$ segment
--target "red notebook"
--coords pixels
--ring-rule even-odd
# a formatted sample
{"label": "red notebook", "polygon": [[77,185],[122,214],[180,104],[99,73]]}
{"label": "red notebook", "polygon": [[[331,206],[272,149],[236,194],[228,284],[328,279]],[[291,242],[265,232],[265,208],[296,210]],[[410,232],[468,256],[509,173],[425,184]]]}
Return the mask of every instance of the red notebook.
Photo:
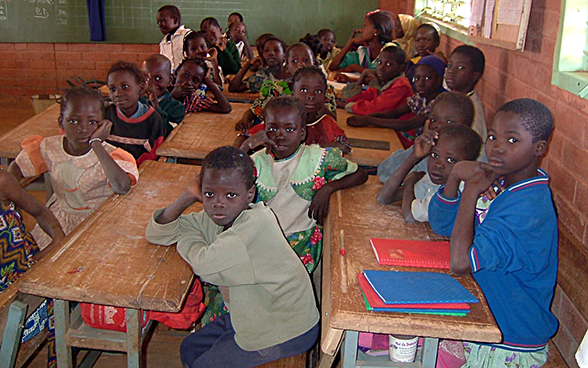
{"label": "red notebook", "polygon": [[408,304],[385,304],[368,282],[363,273],[357,273],[359,284],[372,308],[388,308],[392,307],[396,308],[425,309],[440,309],[461,310],[465,311],[470,309],[470,305],[467,303],[430,303]]}
{"label": "red notebook", "polygon": [[415,267],[424,267],[446,269],[450,269],[450,246],[448,241],[429,241],[407,240],[395,239],[369,238],[378,263],[382,265],[408,266]]}

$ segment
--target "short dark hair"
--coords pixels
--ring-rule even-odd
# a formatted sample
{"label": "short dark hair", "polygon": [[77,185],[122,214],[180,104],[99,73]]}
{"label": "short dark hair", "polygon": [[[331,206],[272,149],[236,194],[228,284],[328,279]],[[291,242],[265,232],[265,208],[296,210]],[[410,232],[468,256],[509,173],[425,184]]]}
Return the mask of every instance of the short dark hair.
{"label": "short dark hair", "polygon": [[398,46],[394,43],[388,43],[382,47],[381,53],[385,52],[388,53],[393,56],[394,60],[400,65],[402,65],[406,64],[406,53],[402,48]]}
{"label": "short dark hair", "polygon": [[327,80],[325,75],[319,67],[314,65],[312,66],[308,66],[300,68],[297,70],[292,78],[292,87],[298,82],[303,75],[312,74],[312,75],[316,75],[318,79],[320,79],[323,83],[325,89],[326,90],[322,92],[326,92],[327,84]]}
{"label": "short dark hair", "polygon": [[452,51],[451,55],[456,54],[460,54],[466,56],[473,68],[474,72],[478,72],[482,75],[484,71],[485,67],[485,57],[482,51],[474,46],[468,45],[460,45]]}
{"label": "short dark hair", "polygon": [[211,48],[212,46],[205,32],[201,31],[191,31],[187,33],[186,33],[183,39],[183,52],[186,57],[188,54],[188,41],[193,40],[191,39],[203,38],[208,48]]}
{"label": "short dark hair", "polygon": [[548,141],[553,129],[553,116],[550,110],[542,103],[536,100],[528,98],[522,98],[508,102],[498,109],[497,112],[512,112],[518,115],[524,128],[531,133],[534,143],[540,140]]}
{"label": "short dark hair", "polygon": [[208,75],[208,67],[205,60],[204,59],[199,57],[194,57],[196,58],[187,58],[182,61],[179,66],[175,69],[174,74],[176,77],[178,73],[181,68],[184,64],[192,63],[199,66],[203,68],[204,72],[204,76]]}
{"label": "short dark hair", "polygon": [[301,127],[305,128],[306,124],[307,114],[306,109],[303,104],[292,96],[282,96],[273,98],[268,102],[264,108],[263,113],[264,122],[267,115],[267,111],[271,109],[278,109],[282,108],[297,109],[301,120]]}
{"label": "short dark hair", "polygon": [[151,65],[156,64],[156,65],[160,64],[168,66],[165,68],[163,68],[169,72],[171,72],[171,61],[165,55],[159,54],[151,54],[145,61],[146,65]]}
{"label": "short dark hair", "polygon": [[144,72],[134,63],[121,60],[122,61],[115,62],[110,68],[107,73],[107,77],[114,72],[123,71],[131,73],[135,78],[136,82],[139,84],[144,83],[146,78]]}
{"label": "short dark hair", "polygon": [[473,104],[470,98],[465,94],[459,92],[451,91],[440,93],[434,100],[433,105],[445,103],[450,104],[462,119],[467,126],[472,127],[475,111]]}
{"label": "short dark hair", "polygon": [[320,39],[318,35],[312,35],[308,32],[304,37],[299,40],[301,42],[309,46],[315,57],[320,53],[321,45],[322,47]]}
{"label": "short dark hair", "polygon": [[417,32],[420,29],[425,29],[431,31],[433,31],[433,37],[436,43],[440,44],[440,36],[437,28],[433,25],[429,23],[423,23],[417,28]]}
{"label": "short dark hair", "polygon": [[200,28],[202,31],[205,25],[211,26],[211,25],[216,27],[220,29],[222,29],[217,19],[213,17],[207,17],[202,20],[200,24]]}
{"label": "short dark hair", "polygon": [[[256,48],[260,48],[263,49],[263,44],[264,46],[265,41],[271,37],[275,37],[273,34],[269,33],[264,33],[257,37],[255,44]],[[285,52],[285,47],[284,50]]]}
{"label": "short dark hair", "polygon": [[166,11],[169,12],[172,17],[176,19],[178,23],[181,23],[181,15],[180,11],[177,6],[173,5],[164,5],[158,9],[158,13]]}
{"label": "short dark hair", "polygon": [[101,92],[97,89],[84,86],[78,86],[66,90],[59,102],[60,104],[60,118],[62,118],[66,107],[68,103],[75,100],[79,100],[86,99],[95,101],[99,103],[100,105],[102,116],[104,116],[104,109],[105,111],[104,101],[102,97]]}
{"label": "short dark hair", "polygon": [[324,29],[319,30],[317,34],[317,35],[319,38],[324,36],[325,35],[329,33],[333,34],[333,36],[336,36],[334,32],[331,30],[327,28],[322,28]]}
{"label": "short dark hair", "polygon": [[378,38],[382,44],[383,43],[391,42],[393,38],[393,31],[395,27],[393,18],[394,14],[391,12],[383,10],[379,10],[377,11],[371,12],[366,16],[378,31]]}
{"label": "short dark hair", "polygon": [[[251,158],[244,152],[238,148],[231,146],[223,146],[215,149],[208,154],[207,154],[202,163],[201,172],[201,178],[203,177],[205,172],[210,169],[221,170],[233,170],[239,172],[241,176],[243,184],[249,189],[255,184],[255,167]],[[199,185],[202,187],[202,180]]]}
{"label": "short dark hair", "polygon": [[266,43],[271,41],[275,41],[279,43],[285,55],[286,53],[288,48],[286,43],[281,39],[280,38],[273,35],[270,35],[263,41],[261,50],[259,50],[261,55],[260,55],[264,61],[265,63],[265,59],[263,59],[263,50],[265,46]]}
{"label": "short dark hair", "polygon": [[228,18],[229,18],[234,15],[238,16],[240,22],[243,22],[244,18],[243,18],[242,14],[241,14],[237,12],[231,12],[233,13],[229,14]]}
{"label": "short dark hair", "polygon": [[288,47],[285,54],[286,62],[289,56],[289,55],[293,49],[301,47],[303,48],[307,48],[311,53],[313,57],[313,64],[317,63],[316,62],[316,56],[314,52],[311,47],[307,44],[303,42],[298,42],[288,46]]}
{"label": "short dark hair", "polygon": [[459,124],[450,124],[442,127],[438,132],[438,141],[443,138],[457,141],[461,149],[465,156],[465,160],[471,161],[476,160],[479,156],[482,145],[483,144],[482,139],[477,132],[465,125]]}

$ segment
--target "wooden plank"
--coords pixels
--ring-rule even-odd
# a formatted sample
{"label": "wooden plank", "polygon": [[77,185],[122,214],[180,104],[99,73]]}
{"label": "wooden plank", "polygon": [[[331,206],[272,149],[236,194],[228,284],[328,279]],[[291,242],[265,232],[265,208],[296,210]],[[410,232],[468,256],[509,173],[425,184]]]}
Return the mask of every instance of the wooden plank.
{"label": "wooden plank", "polygon": [[244,92],[230,92],[228,89],[228,84],[226,84],[222,92],[229,101],[229,102],[242,103],[248,103],[250,104],[257,99],[260,95],[259,93],[249,92],[250,91]]}
{"label": "wooden plank", "polygon": [[[420,268],[381,266],[377,263],[369,241],[369,237],[393,238],[423,240],[434,240],[436,236],[432,235],[428,223],[406,224],[402,217],[399,203],[387,206],[378,204],[375,198],[382,185],[376,177],[370,177],[367,183],[358,187],[342,191],[332,197],[329,216],[327,220],[331,235],[329,243],[324,242],[323,259],[331,264],[324,273],[323,287],[330,283],[330,292],[323,294],[323,315],[330,313],[330,328],[342,330],[355,330],[380,333],[392,333],[485,342],[500,342],[501,335],[481,290],[471,275],[455,278],[481,301],[471,305],[471,313],[466,317],[374,312],[366,311],[361,294],[356,275],[366,269],[449,272],[449,271]],[[342,247],[345,251],[344,256],[339,252]]]}
{"label": "wooden plank", "polygon": [[[141,165],[139,183],[127,195],[113,195],[86,220],[64,239],[52,253],[23,276],[20,286],[22,292],[65,300],[103,304],[129,308],[176,312],[180,310],[194,276],[190,266],[177,254],[175,246],[168,247],[151,244],[145,238],[145,229],[151,217],[153,210],[167,206],[184,190],[199,170],[197,166],[176,165],[153,161],[148,161]],[[194,205],[187,212],[200,210],[202,205]]]}
{"label": "wooden plank", "polygon": [[59,135],[58,119],[60,112],[60,104],[54,104],[46,110],[30,118],[9,131],[0,137],[0,157],[5,158],[14,159],[21,150],[21,144],[24,139],[32,135],[39,135],[45,137]]}

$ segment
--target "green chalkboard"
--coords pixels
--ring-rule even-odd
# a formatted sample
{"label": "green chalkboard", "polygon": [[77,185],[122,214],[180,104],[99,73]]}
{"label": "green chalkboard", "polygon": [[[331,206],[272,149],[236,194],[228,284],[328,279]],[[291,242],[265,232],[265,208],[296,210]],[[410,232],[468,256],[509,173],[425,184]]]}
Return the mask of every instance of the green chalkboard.
{"label": "green chalkboard", "polygon": [[[201,20],[206,17],[216,17],[224,28],[228,14],[234,11],[241,12],[248,27],[249,40],[252,44],[259,34],[269,32],[281,37],[288,43],[296,41],[308,32],[315,33],[322,28],[329,28],[335,31],[340,44],[345,43],[353,29],[361,26],[364,14],[378,7],[378,0],[234,0],[228,1],[192,0],[161,1],[157,0],[105,0],[106,28],[106,43],[158,43],[163,36],[155,24],[156,11],[163,5],[172,4],[177,5],[182,14],[182,22],[187,28],[198,29]],[[88,18],[85,0],[0,0],[0,42],[89,42]]]}

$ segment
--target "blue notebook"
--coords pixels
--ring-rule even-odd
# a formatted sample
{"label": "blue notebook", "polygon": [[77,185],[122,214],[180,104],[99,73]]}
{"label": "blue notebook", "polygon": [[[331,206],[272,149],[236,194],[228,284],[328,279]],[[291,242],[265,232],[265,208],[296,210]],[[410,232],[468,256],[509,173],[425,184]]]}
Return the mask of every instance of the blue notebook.
{"label": "blue notebook", "polygon": [[434,303],[477,303],[478,299],[450,275],[442,273],[426,272],[403,272],[371,270],[365,270],[364,275],[374,290],[386,304]]}

